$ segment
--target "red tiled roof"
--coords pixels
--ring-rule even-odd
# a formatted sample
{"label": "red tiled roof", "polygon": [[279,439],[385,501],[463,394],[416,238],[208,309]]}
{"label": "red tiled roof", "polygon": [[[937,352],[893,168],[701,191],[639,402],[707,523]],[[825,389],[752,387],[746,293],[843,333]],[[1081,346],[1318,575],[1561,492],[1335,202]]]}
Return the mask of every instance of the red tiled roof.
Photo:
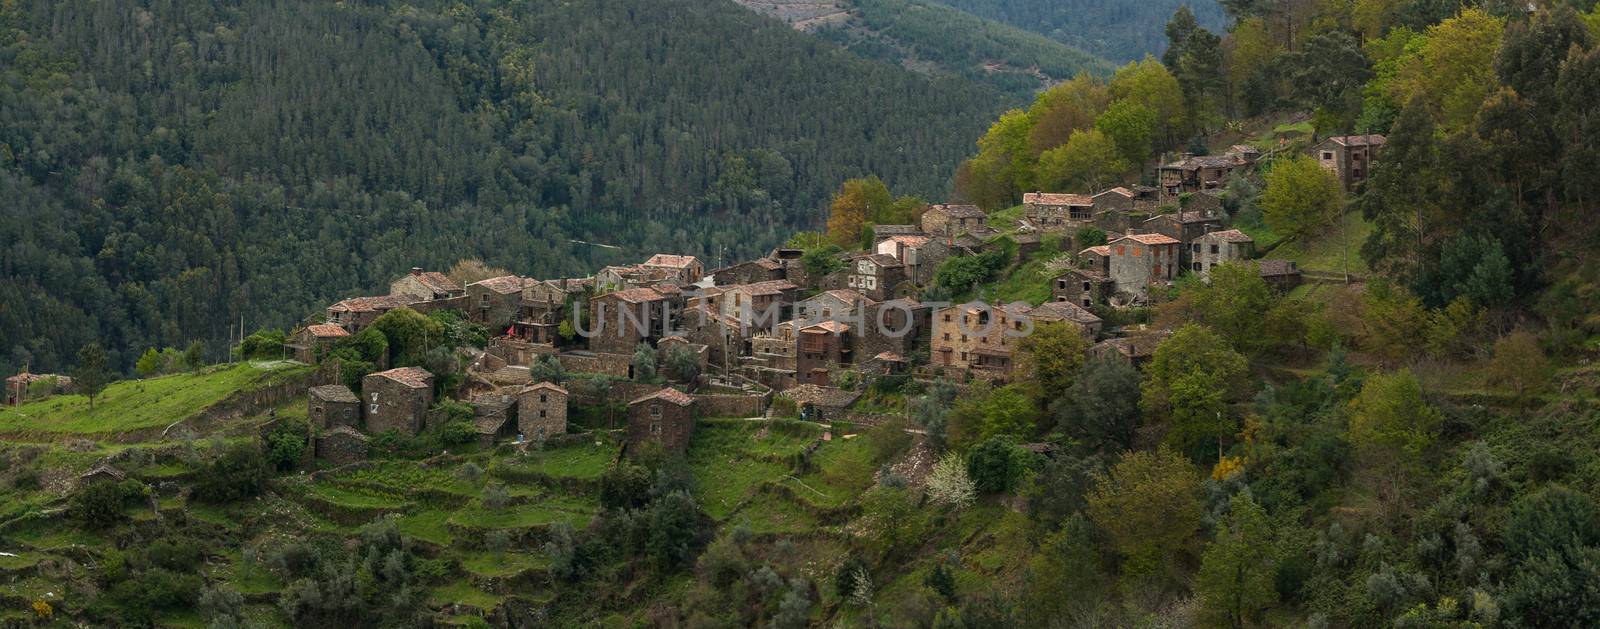
{"label": "red tiled roof", "polygon": [[657,301],[667,298],[656,290],[648,287],[637,287],[596,296],[594,299],[599,299],[609,297],[613,297],[629,303],[641,303]]}
{"label": "red tiled roof", "polygon": [[1098,246],[1090,247],[1080,251],[1080,255],[1087,253],[1103,256],[1109,256],[1111,252],[1109,245],[1100,245]]}
{"label": "red tiled roof", "polygon": [[909,246],[918,247],[924,245],[929,241],[929,237],[918,235],[894,235],[887,239]]}
{"label": "red tiled roof", "polygon": [[538,390],[545,390],[559,393],[564,396],[569,394],[567,390],[553,383],[546,381],[524,387],[523,392],[530,392]]}
{"label": "red tiled roof", "polygon": [[1249,242],[1253,242],[1253,238],[1239,230],[1235,229],[1212,232],[1203,235],[1199,238],[1206,239],[1210,239],[1233,243]]}
{"label": "red tiled roof", "polygon": [[877,302],[852,289],[832,289],[824,293],[848,305],[854,306],[858,303],[864,303],[869,305]]}
{"label": "red tiled roof", "polygon": [[636,404],[656,399],[658,399],[681,406],[688,406],[694,402],[693,397],[681,391],[669,387],[641,397],[634,400],[629,404]]}
{"label": "red tiled roof", "polygon": [[431,386],[432,374],[424,369],[416,367],[401,367],[369,375],[383,377],[400,383],[412,388],[426,388]]}
{"label": "red tiled roof", "polygon": [[1135,196],[1133,192],[1126,188],[1119,186],[1093,195],[1093,197],[1098,197],[1109,194],[1116,194],[1127,198],[1131,198]]}
{"label": "red tiled roof", "polygon": [[685,255],[663,254],[658,253],[650,257],[644,264],[645,266],[675,268],[678,269],[687,269],[698,261],[695,256]]}
{"label": "red tiled roof", "polygon": [[1328,140],[1344,146],[1380,146],[1386,143],[1386,137],[1378,134],[1369,134],[1365,135],[1331,136]]}
{"label": "red tiled roof", "polygon": [[407,295],[386,295],[382,296],[355,297],[346,299],[332,305],[329,309],[335,311],[367,312],[379,310],[387,310],[411,304],[415,298]]}
{"label": "red tiled roof", "polygon": [[729,287],[728,290],[732,291],[736,290],[743,293],[751,295],[767,295],[780,294],[785,291],[797,289],[798,287],[788,280],[770,280],[766,281]]}
{"label": "red tiled roof", "polygon": [[815,330],[819,329],[825,332],[838,334],[848,332],[850,328],[848,325],[838,321],[829,320],[807,326],[801,330],[804,331]]}
{"label": "red tiled roof", "polygon": [[481,286],[497,293],[508,294],[521,291],[527,285],[536,281],[519,277],[514,275],[507,275],[478,281],[468,286]]}
{"label": "red tiled roof", "polygon": [[349,336],[348,331],[338,325],[330,324],[314,324],[306,327],[306,330],[313,336],[319,338],[332,338]]}
{"label": "red tiled roof", "polygon": [[1164,245],[1179,244],[1180,241],[1163,234],[1155,233],[1148,233],[1144,234],[1125,235],[1123,239],[1133,240],[1142,244],[1149,245]]}
{"label": "red tiled roof", "polygon": [[1036,192],[1023,194],[1023,204],[1029,204],[1083,206],[1093,205],[1092,197],[1083,194],[1063,193],[1051,193]]}

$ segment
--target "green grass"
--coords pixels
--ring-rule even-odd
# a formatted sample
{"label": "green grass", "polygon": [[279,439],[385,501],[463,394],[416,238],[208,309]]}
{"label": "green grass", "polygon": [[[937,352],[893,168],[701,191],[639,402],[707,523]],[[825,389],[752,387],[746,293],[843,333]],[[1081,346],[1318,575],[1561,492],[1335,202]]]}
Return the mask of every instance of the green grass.
{"label": "green grass", "polygon": [[342,480],[380,485],[391,489],[398,494],[404,494],[417,489],[434,489],[466,496],[476,496],[481,493],[482,481],[474,483],[461,478],[458,473],[459,467],[424,466],[411,462],[390,461],[377,464],[371,467],[352,471],[338,476]]}
{"label": "green grass", "polygon": [[1038,255],[1021,265],[1008,270],[988,291],[990,301],[996,303],[1008,303],[1016,301],[1023,301],[1033,305],[1038,305],[1050,300],[1052,296],[1051,283],[1052,275],[1046,267],[1046,255]]}
{"label": "green grass", "polygon": [[421,510],[416,512],[403,515],[397,520],[397,526],[402,533],[421,540],[443,546],[452,544],[453,538],[447,523],[451,516],[450,512],[438,510]]}
{"label": "green grass", "polygon": [[791,479],[784,482],[791,484],[796,496],[806,502],[827,507],[843,505],[854,499],[871,486],[875,470],[870,447],[864,436],[846,440],[840,438],[825,444],[812,456],[812,471],[800,477],[797,482]]}
{"label": "green grass", "polygon": [[782,496],[764,493],[755,497],[731,519],[736,522],[747,522],[751,531],[758,534],[777,533],[783,534],[808,533],[819,526],[815,516],[805,508]]}
{"label": "green grass", "polygon": [[457,603],[486,611],[494,608],[503,601],[504,597],[482,591],[463,581],[455,581],[433,589],[430,598],[430,602],[439,607],[446,607]]}
{"label": "green grass", "polygon": [[1362,216],[1360,212],[1348,211],[1338,224],[1327,230],[1319,237],[1303,241],[1287,241],[1272,250],[1267,258],[1292,260],[1303,270],[1337,272],[1349,272],[1355,274],[1368,274],[1370,270],[1360,253],[1360,247],[1372,230],[1372,226]]}
{"label": "green grass", "polygon": [[616,456],[617,448],[605,442],[598,446],[591,442],[585,443],[539,451],[531,451],[524,455],[515,455],[496,459],[493,465],[511,470],[539,473],[556,478],[571,478],[587,480],[599,479]]}
{"label": "green grass", "polygon": [[383,495],[373,492],[359,490],[322,483],[313,486],[310,491],[311,495],[333,504],[354,508],[369,509],[402,509],[409,505],[408,501],[395,496]]}
{"label": "green grass", "polygon": [[259,368],[248,362],[230,366],[221,366],[197,372],[113,383],[97,398],[92,410],[86,397],[79,395],[63,395],[0,410],[0,433],[36,434],[41,433],[112,433],[164,426],[192,416],[238,391],[269,385],[312,370],[309,366],[285,364]]}
{"label": "green grass", "polygon": [[764,481],[780,479],[790,471],[784,466],[750,454],[748,449],[754,447],[765,422],[719,421],[702,423],[698,426],[687,457],[697,482],[697,498],[708,514],[719,520],[728,516]]}
{"label": "green grass", "polygon": [[487,552],[470,552],[462,554],[461,561],[462,568],[476,575],[487,577],[508,577],[523,573],[528,570],[546,568],[549,564],[548,558],[541,553]]}
{"label": "green grass", "polygon": [[465,527],[479,529],[518,529],[551,524],[559,521],[566,522],[576,528],[582,528],[592,519],[597,508],[596,503],[583,499],[568,497],[548,497],[529,504],[508,506],[497,510],[488,509],[475,505],[461,509],[448,518],[450,522]]}
{"label": "green grass", "polygon": [[1021,205],[1017,205],[1002,210],[998,210],[988,215],[986,219],[986,225],[999,231],[1008,233],[1016,231],[1018,220],[1022,219],[1025,213],[1025,208]]}

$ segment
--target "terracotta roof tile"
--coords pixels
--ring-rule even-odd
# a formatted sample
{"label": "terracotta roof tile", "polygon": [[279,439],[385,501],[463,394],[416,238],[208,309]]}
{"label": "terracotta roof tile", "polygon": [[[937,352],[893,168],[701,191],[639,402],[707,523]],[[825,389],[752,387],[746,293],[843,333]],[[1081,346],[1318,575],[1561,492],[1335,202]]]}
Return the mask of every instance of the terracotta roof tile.
{"label": "terracotta roof tile", "polygon": [[694,402],[693,397],[677,389],[668,387],[635,399],[630,404],[636,404],[656,399],[658,399],[681,406],[688,406]]}
{"label": "terracotta roof tile", "polygon": [[551,382],[546,381],[535,384],[526,386],[521,391],[525,393],[541,390],[549,391],[558,393],[562,395],[569,395],[569,392],[564,388]]}
{"label": "terracotta roof tile", "polygon": [[468,286],[481,286],[497,293],[508,294],[521,291],[526,286],[537,281],[512,275],[507,275],[478,281]]}
{"label": "terracotta roof tile", "polygon": [[369,375],[368,377],[374,376],[383,377],[400,383],[412,388],[429,388],[432,384],[432,374],[424,369],[416,367],[401,367]]}
{"label": "terracotta roof tile", "polygon": [[630,303],[644,303],[658,301],[665,299],[667,297],[653,288],[645,287],[636,287],[606,294],[595,297],[594,299],[599,299],[608,297],[612,297]]}
{"label": "terracotta roof tile", "polygon": [[1083,206],[1089,206],[1093,204],[1093,199],[1089,195],[1069,193],[1051,193],[1036,192],[1023,194],[1023,204]]}
{"label": "terracotta roof tile", "polygon": [[650,257],[644,264],[645,266],[673,268],[676,269],[687,269],[698,262],[696,256],[686,255],[663,254],[659,253]]}
{"label": "terracotta roof tile", "polygon": [[350,336],[347,330],[337,325],[331,324],[313,324],[305,328],[312,336],[320,338],[333,338]]}
{"label": "terracotta roof tile", "polygon": [[368,312],[380,310],[388,310],[409,305],[415,302],[415,298],[408,295],[385,295],[381,296],[355,297],[346,299],[336,303],[328,308],[333,311]]}
{"label": "terracotta roof tile", "polygon": [[1163,234],[1155,233],[1147,233],[1143,234],[1125,235],[1123,239],[1132,240],[1147,245],[1164,245],[1179,244],[1180,241]]}
{"label": "terracotta roof tile", "polygon": [[1090,311],[1070,302],[1055,301],[1057,302],[1047,302],[1035,308],[1029,313],[1034,319],[1043,321],[1062,320],[1083,324],[1099,323],[1102,319]]}

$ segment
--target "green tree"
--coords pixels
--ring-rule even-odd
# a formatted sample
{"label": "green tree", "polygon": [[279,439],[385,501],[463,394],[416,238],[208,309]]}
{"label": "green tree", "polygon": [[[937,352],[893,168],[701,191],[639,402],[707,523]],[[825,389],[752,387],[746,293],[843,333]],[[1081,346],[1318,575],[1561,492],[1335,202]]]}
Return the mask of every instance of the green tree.
{"label": "green tree", "polygon": [[1264,333],[1266,319],[1263,315],[1271,310],[1277,300],[1272,290],[1261,277],[1256,262],[1230,262],[1209,269],[1209,284],[1195,287],[1191,307],[1194,318],[1202,322],[1222,336],[1240,353],[1252,354],[1264,348],[1269,340]]}
{"label": "green tree", "polygon": [[269,475],[269,466],[260,448],[255,443],[244,443],[226,447],[217,457],[205,466],[203,473],[198,476],[192,493],[198,501],[216,504],[231,502],[258,495],[264,488]]}
{"label": "green tree", "polygon": [[979,442],[1001,434],[1027,440],[1034,432],[1039,413],[1036,405],[1023,386],[1013,384],[993,389],[986,394],[974,395],[957,403],[951,414],[948,431],[949,444],[958,450],[964,450]]}
{"label": "green tree", "polygon": [[135,371],[142,377],[147,378],[162,374],[165,371],[161,354],[154,348],[148,348],[135,363]]}
{"label": "green tree", "polygon": [[245,360],[260,359],[265,360],[282,358],[285,354],[286,335],[280,330],[263,329],[256,332],[243,339],[235,351],[240,358]]}
{"label": "green tree", "polygon": [[1140,419],[1140,385],[1138,371],[1125,362],[1111,359],[1096,359],[1088,362],[1064,395],[1059,396],[1051,406],[1051,412],[1056,422],[1056,429],[1089,449],[1104,452],[1117,452],[1131,447]]}
{"label": "green tree", "polygon": [[381,333],[387,342],[389,367],[419,366],[423,364],[428,351],[444,342],[444,329],[438,322],[409,308],[403,307],[391,310],[375,319],[370,327]]}
{"label": "green tree", "polygon": [[1123,575],[1130,578],[1170,574],[1192,551],[1192,545],[1201,523],[1200,477],[1185,458],[1166,448],[1155,451],[1136,451],[1128,454],[1107,472],[1099,476],[1088,496],[1086,514],[1111,540],[1116,551],[1123,559]]}
{"label": "green tree", "polygon": [[77,364],[72,372],[73,384],[77,391],[88,398],[90,409],[94,407],[95,398],[103,391],[112,379],[112,375],[108,367],[108,356],[100,344],[91,342],[80,349],[77,355]]}
{"label": "green tree", "polygon": [[1237,421],[1229,404],[1242,400],[1248,387],[1246,359],[1231,348],[1223,338],[1204,325],[1190,324],[1182,327],[1157,347],[1148,366],[1142,387],[1141,408],[1154,416],[1165,420],[1168,430],[1167,441],[1187,451],[1214,444],[1217,440],[1236,433]]}
{"label": "green tree", "polygon": [[1266,186],[1261,202],[1267,224],[1277,233],[1290,237],[1303,238],[1315,235],[1338,219],[1344,203],[1343,190],[1338,178],[1307,155],[1297,155],[1285,160],[1277,160],[1266,176]]}
{"label": "green tree", "polygon": [[1552,370],[1537,337],[1527,331],[1517,330],[1495,341],[1487,375],[1491,383],[1506,388],[1515,394],[1521,403],[1528,395],[1538,392],[1547,385],[1552,375]]}
{"label": "green tree", "polygon": [[1439,427],[1443,420],[1442,414],[1424,399],[1421,387],[1415,376],[1408,370],[1368,376],[1358,396],[1350,402],[1347,437],[1358,455],[1383,473],[1382,493],[1387,502],[1402,502],[1407,479],[1423,470],[1425,459],[1437,439]]}
{"label": "green tree", "polygon": [[674,379],[681,382],[693,382],[699,376],[701,367],[699,357],[687,347],[682,345],[675,345],[667,351],[665,366]]}
{"label": "green tree", "polygon": [[1051,190],[1100,190],[1130,168],[1117,145],[1097,128],[1081,131],[1074,131],[1065,145],[1045,151],[1038,158],[1037,174],[1034,180],[1040,188]]}
{"label": "green tree", "polygon": [[1119,67],[1109,84],[1112,97],[1118,100],[1129,100],[1147,107],[1155,114],[1156,126],[1156,138],[1163,144],[1170,145],[1184,135],[1188,115],[1184,105],[1184,93],[1178,81],[1168,69],[1155,59],[1147,56],[1144,60]]}
{"label": "green tree", "polygon": [[831,201],[828,222],[828,237],[834,244],[848,248],[858,245],[863,230],[869,222],[878,222],[885,218],[893,202],[893,198],[884,183],[875,176],[846,180]]}
{"label": "green tree", "polygon": [[1156,115],[1150,108],[1127,99],[1114,102],[1095,120],[1094,127],[1117,146],[1125,163],[1135,167],[1141,166],[1150,158],[1156,126]]}
{"label": "green tree", "polygon": [[1218,625],[1240,628],[1251,626],[1262,610],[1278,601],[1276,581],[1279,554],[1272,526],[1264,510],[1244,491],[1230,498],[1228,514],[1219,527],[1216,537],[1204,552],[1195,587],[1205,614]]}
{"label": "green tree", "polygon": [[1424,98],[1432,112],[1437,114],[1442,127],[1449,133],[1469,128],[1477,112],[1496,83],[1495,66],[1504,30],[1504,20],[1494,17],[1479,9],[1469,7],[1458,15],[1428,27],[1423,44],[1403,60],[1398,75],[1389,85],[1397,102],[1406,102],[1415,97]]}
{"label": "green tree", "polygon": [[1026,452],[1017,447],[1015,439],[1008,435],[999,435],[985,439],[970,451],[967,461],[968,473],[977,491],[989,494],[1008,492],[1013,488],[1026,470]]}
{"label": "green tree", "polygon": [[657,375],[657,357],[655,349],[645,343],[641,342],[635,348],[632,359],[633,376],[635,381],[642,382],[650,382],[655,380]]}
{"label": "green tree", "polygon": [[197,340],[193,340],[187,345],[183,353],[183,364],[186,370],[196,370],[205,366],[205,359],[204,355],[205,349],[204,344]]}
{"label": "green tree", "polygon": [[1017,353],[1018,373],[1023,374],[1037,386],[1037,397],[1046,404],[1064,394],[1072,385],[1084,363],[1088,345],[1075,323],[1057,322],[1037,322],[1032,334],[1017,341]]}

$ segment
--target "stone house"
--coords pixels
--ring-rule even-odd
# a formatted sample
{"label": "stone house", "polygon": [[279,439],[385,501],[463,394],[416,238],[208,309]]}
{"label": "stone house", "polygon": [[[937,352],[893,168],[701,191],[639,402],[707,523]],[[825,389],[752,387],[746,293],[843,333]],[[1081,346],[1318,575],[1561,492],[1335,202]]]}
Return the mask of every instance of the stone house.
{"label": "stone house", "polygon": [[1011,335],[1021,333],[1025,328],[1025,319],[1032,307],[1023,302],[992,306],[981,302],[971,302],[939,309],[933,313],[931,348],[931,359],[933,366],[952,372],[968,374],[981,379],[1001,381],[1007,378],[1013,365],[1012,354],[1017,339]]}
{"label": "stone house", "polygon": [[588,328],[590,349],[600,352],[631,354],[638,343],[645,342],[653,346],[666,333],[663,329],[672,315],[668,297],[653,288],[639,287],[606,293],[590,299]]}
{"label": "stone house", "polygon": [[793,319],[778,324],[769,331],[758,333],[751,338],[752,349],[751,356],[759,367],[773,370],[795,372],[797,368],[797,330],[800,320]]}
{"label": "stone house", "polygon": [[687,329],[682,332],[683,339],[691,344],[705,347],[704,355],[707,364],[732,365],[740,355],[750,354],[752,338],[758,332],[735,317],[727,316],[716,310],[697,310],[686,313],[682,322]]}
{"label": "stone house", "polygon": [[307,364],[314,364],[341,339],[349,336],[349,332],[337,325],[325,323],[305,326],[291,335],[287,344],[294,359]]}
{"label": "stone house", "polygon": [[361,418],[361,400],[347,387],[341,384],[332,384],[308,388],[308,423],[317,428],[326,428],[337,426],[359,427]]}
{"label": "stone house", "polygon": [[314,443],[315,456],[334,466],[339,466],[364,461],[368,458],[369,437],[354,428],[341,425],[318,433]]}
{"label": "stone house", "polygon": [[896,236],[923,236],[927,235],[922,230],[920,225],[910,224],[905,225],[891,224],[873,225],[874,242],[874,246],[883,241]]}
{"label": "stone house", "polygon": [[568,296],[574,294],[555,281],[525,281],[517,303],[517,309],[512,322],[513,334],[522,339],[536,343],[552,344],[558,341],[560,323],[565,320],[568,314],[566,307]]}
{"label": "stone house", "polygon": [[859,363],[881,353],[887,352],[906,357],[918,349],[927,347],[927,337],[932,309],[914,298],[904,297],[866,306],[866,318],[859,323],[852,338],[855,362]]}
{"label": "stone house", "polygon": [[414,266],[408,274],[390,283],[390,295],[406,295],[417,301],[428,301],[446,299],[462,296],[466,293],[463,288],[442,273],[427,271]]}
{"label": "stone house", "polygon": [[921,285],[931,282],[935,266],[923,264],[923,251],[931,238],[921,235],[895,235],[878,241],[874,248],[875,253],[891,256],[905,265],[907,278],[914,283]]}
{"label": "stone house", "polygon": [[512,275],[484,279],[466,286],[468,317],[471,321],[485,326],[493,336],[509,331],[518,312],[525,287],[537,281]]}
{"label": "stone house", "polygon": [[1322,167],[1333,172],[1347,190],[1354,189],[1370,176],[1377,154],[1386,141],[1386,137],[1380,134],[1332,136],[1311,147],[1312,154]]}
{"label": "stone house", "polygon": [[1123,213],[1156,211],[1160,204],[1158,190],[1154,187],[1137,185],[1130,187],[1114,187],[1091,196],[1093,208],[1097,215],[1103,212],[1114,212]]}
{"label": "stone house", "polygon": [[567,433],[568,404],[569,394],[565,388],[549,382],[541,382],[524,388],[517,394],[517,432],[522,440],[535,441],[543,441],[551,437]]}
{"label": "stone house", "polygon": [[923,212],[919,220],[922,233],[930,235],[953,236],[983,228],[987,215],[975,205],[961,205],[940,204],[931,206]]}
{"label": "stone house", "polygon": [[840,389],[835,387],[803,383],[782,390],[780,395],[795,402],[801,418],[810,421],[826,421],[833,418],[844,417],[849,409],[861,396],[860,392]]}
{"label": "stone house", "polygon": [[[896,289],[907,280],[906,266],[891,255],[875,254],[863,254],[852,257],[847,268],[839,272],[843,279],[842,286],[835,286],[855,290],[876,301],[883,301],[893,297]],[[833,283],[839,283],[835,277]]]}
{"label": "stone house", "polygon": [[696,256],[666,254],[658,253],[649,258],[641,266],[648,269],[661,271],[665,273],[664,281],[672,282],[682,286],[686,286],[697,283],[706,276],[703,263]]}
{"label": "stone house", "polygon": [[790,318],[798,287],[786,280],[773,280],[752,284],[734,285],[722,289],[718,305],[721,313],[725,316],[732,317],[754,330],[769,330],[773,325]]}
{"label": "stone house", "polygon": [[1129,235],[1110,243],[1109,275],[1119,293],[1127,293],[1137,300],[1148,298],[1150,286],[1167,284],[1176,277],[1179,269],[1179,240],[1163,234],[1152,233]]}
{"label": "stone house", "polygon": [[1286,293],[1302,283],[1302,274],[1293,261],[1276,259],[1264,259],[1258,261],[1258,271],[1267,284],[1282,293]]}
{"label": "stone house", "polygon": [[670,270],[657,268],[648,268],[639,264],[605,266],[594,275],[594,282],[596,291],[601,293],[631,288],[648,287],[666,280],[675,275]]}
{"label": "stone house", "polygon": [[479,441],[480,446],[486,448],[493,447],[497,441],[512,437],[517,425],[515,418],[517,414],[517,400],[512,396],[499,393],[484,393],[471,397],[469,402],[474,412],[474,425]]}
{"label": "stone house", "polygon": [[830,382],[830,373],[852,362],[851,326],[838,321],[823,321],[799,329],[796,365],[796,376],[799,382],[827,386]]}
{"label": "stone house", "polygon": [[25,370],[21,373],[7,378],[5,382],[5,404],[9,406],[17,406],[30,399],[30,388],[34,387],[36,383],[47,383],[38,386],[49,389],[43,395],[52,395],[66,393],[71,390],[72,380],[69,376],[50,374],[32,374]]}
{"label": "stone house", "polygon": [[1199,273],[1204,277],[1209,277],[1210,270],[1217,265],[1234,261],[1247,260],[1253,257],[1253,238],[1237,229],[1208,232],[1195,239],[1190,245],[1190,270]]}
{"label": "stone house", "polygon": [[413,367],[403,367],[366,375],[363,379],[362,386],[363,407],[367,431],[375,434],[392,430],[410,436],[420,432],[427,412],[433,402],[433,375],[424,369]]}
{"label": "stone house", "polygon": [[1095,212],[1094,201],[1091,196],[1082,194],[1052,193],[1033,192],[1023,194],[1024,214],[1028,222],[1038,229],[1048,231],[1070,231],[1089,224],[1093,221]]}
{"label": "stone house", "polygon": [[835,289],[819,293],[795,304],[795,318],[811,323],[827,320],[854,320],[865,317],[868,308],[879,303],[852,289]]}
{"label": "stone house", "polygon": [[1151,359],[1156,348],[1164,337],[1159,335],[1141,335],[1109,339],[1098,343],[1090,347],[1088,354],[1092,359],[1109,360],[1117,360],[1137,369],[1141,368]]}
{"label": "stone house", "polygon": [[1040,323],[1063,322],[1078,328],[1082,336],[1091,343],[1097,339],[1102,329],[1103,320],[1095,314],[1071,301],[1054,301],[1045,303],[1030,310],[1028,315],[1036,325]]}
{"label": "stone house", "polygon": [[328,323],[342,327],[351,334],[355,334],[369,326],[380,316],[394,309],[408,306],[416,302],[415,298],[408,295],[397,294],[388,296],[355,297],[340,301],[328,307],[326,319]]}
{"label": "stone house", "polygon": [[1103,273],[1109,274],[1110,268],[1111,247],[1107,245],[1100,245],[1082,249],[1078,255],[1078,263],[1080,268],[1099,271]]}
{"label": "stone house", "polygon": [[711,275],[716,286],[725,286],[741,284],[749,284],[786,279],[786,268],[782,261],[768,257],[762,257],[754,260],[742,262],[713,271]]}
{"label": "stone house", "polygon": [[1115,286],[1106,272],[1098,268],[1088,268],[1068,269],[1052,279],[1052,297],[1054,301],[1071,303],[1085,308],[1104,303],[1114,292]]}
{"label": "stone house", "polygon": [[1185,192],[1196,192],[1207,189],[1215,189],[1224,187],[1233,171],[1247,165],[1243,157],[1234,155],[1216,155],[1212,156],[1186,156],[1176,161],[1158,167],[1158,176],[1161,193],[1164,199],[1172,199]]}
{"label": "stone house", "polygon": [[665,450],[678,452],[685,451],[690,443],[696,417],[695,399],[691,396],[674,388],[665,388],[632,400],[628,405],[627,446],[630,450],[650,441],[659,442]]}
{"label": "stone house", "polygon": [[1195,240],[1204,234],[1222,229],[1222,220],[1220,212],[1200,211],[1184,211],[1175,213],[1160,214],[1145,221],[1141,231],[1163,234],[1177,240],[1180,245],[1180,269],[1189,269],[1191,263],[1190,246]]}

